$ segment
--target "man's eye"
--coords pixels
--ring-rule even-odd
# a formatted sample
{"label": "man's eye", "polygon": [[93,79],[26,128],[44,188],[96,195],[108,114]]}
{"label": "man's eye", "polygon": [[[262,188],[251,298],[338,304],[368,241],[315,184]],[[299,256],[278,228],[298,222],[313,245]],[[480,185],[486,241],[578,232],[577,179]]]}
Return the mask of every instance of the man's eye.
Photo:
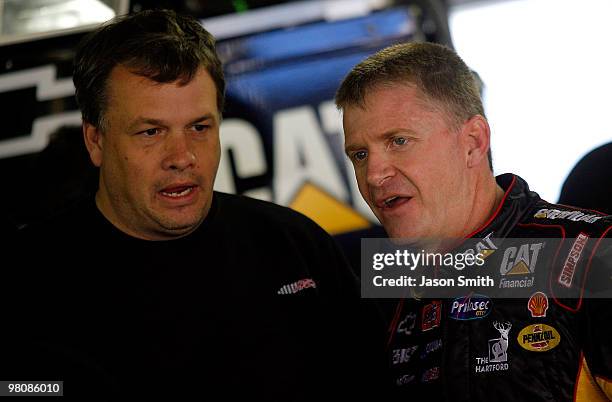
{"label": "man's eye", "polygon": [[407,141],[404,137],[396,137],[393,139],[393,143],[396,145],[404,145],[408,142]]}
{"label": "man's eye", "polygon": [[193,126],[193,129],[198,132],[202,132],[206,131],[209,127],[208,125],[198,124],[197,124]]}
{"label": "man's eye", "polygon": [[141,132],[143,134],[147,136],[153,136],[159,134],[159,129],[157,128],[151,128],[146,130],[145,130]]}
{"label": "man's eye", "polygon": [[364,160],[367,156],[367,152],[365,151],[358,151],[353,154],[353,159],[356,161],[360,161]]}

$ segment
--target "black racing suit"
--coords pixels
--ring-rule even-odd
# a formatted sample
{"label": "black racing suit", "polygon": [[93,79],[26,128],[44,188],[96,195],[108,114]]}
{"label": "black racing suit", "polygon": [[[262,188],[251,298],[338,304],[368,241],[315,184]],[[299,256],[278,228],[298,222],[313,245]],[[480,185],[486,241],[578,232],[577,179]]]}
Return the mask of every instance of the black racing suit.
{"label": "black racing suit", "polygon": [[[391,382],[401,400],[487,401],[606,401],[612,398],[612,304],[609,298],[601,298],[612,290],[612,271],[609,264],[612,254],[612,217],[592,211],[547,203],[529,189],[527,183],[515,175],[508,174],[497,177],[497,182],[505,191],[503,202],[489,221],[468,239],[483,244],[487,255],[485,268],[499,276],[495,291],[526,293],[533,296],[522,298],[497,298],[490,295],[471,295],[472,306],[480,306],[480,312],[459,310],[457,301],[466,300],[466,295],[461,299],[425,299],[405,298],[398,303],[389,326],[388,352]],[[515,240],[512,246],[503,240]],[[516,239],[523,243],[517,246]]]}

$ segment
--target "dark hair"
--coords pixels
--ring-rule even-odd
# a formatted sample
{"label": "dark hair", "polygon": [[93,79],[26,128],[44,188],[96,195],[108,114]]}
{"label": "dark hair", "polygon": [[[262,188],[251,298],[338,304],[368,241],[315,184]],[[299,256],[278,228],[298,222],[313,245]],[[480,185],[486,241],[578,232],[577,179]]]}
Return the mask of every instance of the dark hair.
{"label": "dark hair", "polygon": [[217,102],[219,110],[223,109],[225,93],[225,81],[222,66],[215,49],[215,41],[213,36],[203,28],[199,22],[191,17],[178,15],[173,10],[147,10],[135,14],[117,17],[103,25],[85,37],[79,45],[74,62],[73,80],[75,85],[77,102],[82,112],[83,120],[104,130],[104,113],[107,102],[107,81],[112,69],[120,63],[135,73],[160,83],[166,83],[180,80],[182,85],[189,83],[200,67],[204,67],[213,79],[217,90]]}
{"label": "dark hair", "polygon": [[[464,122],[475,115],[485,116],[478,85],[474,76],[462,59],[452,50],[445,46],[433,43],[409,42],[388,47],[367,58],[354,67],[344,79],[336,94],[335,101],[339,109],[355,105],[362,107],[368,90],[379,85],[385,85],[397,83],[409,83],[415,85],[426,99],[431,100],[444,108],[449,114],[451,127],[457,128]],[[488,155],[490,169],[492,167],[491,150]]]}

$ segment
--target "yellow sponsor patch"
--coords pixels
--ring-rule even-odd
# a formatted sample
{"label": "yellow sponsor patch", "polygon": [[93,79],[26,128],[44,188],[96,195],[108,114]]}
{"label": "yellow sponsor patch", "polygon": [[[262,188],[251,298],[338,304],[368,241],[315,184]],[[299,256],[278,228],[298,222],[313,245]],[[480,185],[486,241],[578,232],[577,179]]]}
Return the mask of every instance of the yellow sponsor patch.
{"label": "yellow sponsor patch", "polygon": [[559,333],[554,327],[544,324],[533,324],[522,329],[517,336],[517,340],[520,346],[528,351],[539,352],[547,351],[556,347],[560,342],[561,338]]}

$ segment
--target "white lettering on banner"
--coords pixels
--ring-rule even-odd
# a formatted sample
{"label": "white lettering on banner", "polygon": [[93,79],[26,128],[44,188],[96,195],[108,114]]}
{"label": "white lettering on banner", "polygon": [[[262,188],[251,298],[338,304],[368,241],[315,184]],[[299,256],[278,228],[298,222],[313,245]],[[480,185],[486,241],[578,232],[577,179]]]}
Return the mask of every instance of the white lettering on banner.
{"label": "white lettering on banner", "polygon": [[[342,116],[336,107],[334,101],[326,101],[320,104],[319,109],[323,130],[329,135],[333,134],[338,140],[340,148],[344,149],[344,136],[342,122]],[[350,195],[353,201],[354,208],[362,215],[372,222],[378,222],[376,217],[359,192],[358,184],[354,172],[354,166],[348,157],[342,152],[341,158],[343,158],[345,171],[348,179]]]}
{"label": "white lettering on banner", "polygon": [[349,158],[345,156],[345,168],[348,173],[349,186],[354,205],[358,212],[373,222],[378,222],[378,220],[367,203],[366,203],[359,190],[353,165]]}
{"label": "white lettering on banner", "polygon": [[[322,128],[328,135],[337,134],[341,134],[343,131],[342,120],[342,116],[340,112],[336,107],[334,102],[330,100],[321,103],[318,108],[321,121]],[[342,146],[343,139],[341,137],[337,137],[340,145]]]}
{"label": "white lettering on banner", "polygon": [[275,202],[284,205],[288,204],[298,189],[307,181],[317,184],[339,200],[348,201],[348,193],[341,177],[340,173],[320,128],[314,112],[311,107],[306,106],[278,112],[274,118],[274,151],[275,167],[274,182]]}
{"label": "white lettering on banner", "polygon": [[[231,193],[236,193],[235,182],[229,156],[229,151],[231,150],[234,158],[235,166],[235,175],[241,178],[246,178],[265,174],[267,170],[264,148],[260,134],[257,130],[250,122],[240,119],[228,119],[222,122],[220,138],[221,146],[221,159],[215,183],[215,190]],[[271,200],[271,192],[268,188],[268,192],[260,192],[259,198]]]}

